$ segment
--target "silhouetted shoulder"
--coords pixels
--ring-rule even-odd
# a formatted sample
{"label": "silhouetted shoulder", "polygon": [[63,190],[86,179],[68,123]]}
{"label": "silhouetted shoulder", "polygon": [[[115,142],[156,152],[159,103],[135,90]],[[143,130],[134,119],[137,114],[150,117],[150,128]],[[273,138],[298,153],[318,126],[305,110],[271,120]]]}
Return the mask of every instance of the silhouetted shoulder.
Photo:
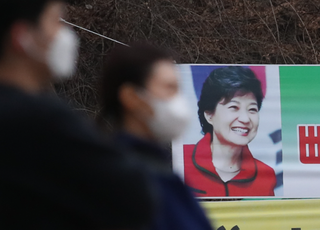
{"label": "silhouetted shoulder", "polygon": [[85,226],[95,222],[102,229],[111,228],[116,226],[124,228],[139,226],[150,218],[153,202],[152,188],[146,175],[139,165],[126,157],[121,150],[107,143],[89,121],[76,114],[65,104],[53,96],[47,95],[31,95],[14,88],[0,86],[0,182],[2,184],[1,193],[5,200],[1,200],[2,208],[12,211],[6,215],[21,217],[19,222],[27,221],[31,218],[47,217],[46,213],[48,209],[53,217],[63,219],[71,213],[76,213],[78,220]]}

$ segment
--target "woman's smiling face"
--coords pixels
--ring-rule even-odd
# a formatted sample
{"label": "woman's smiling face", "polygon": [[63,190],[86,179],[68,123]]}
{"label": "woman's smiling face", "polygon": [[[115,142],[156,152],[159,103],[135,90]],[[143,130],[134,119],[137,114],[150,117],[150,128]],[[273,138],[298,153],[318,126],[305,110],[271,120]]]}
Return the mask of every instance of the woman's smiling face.
{"label": "woman's smiling face", "polygon": [[208,122],[213,126],[213,134],[221,144],[225,144],[235,146],[244,146],[253,140],[257,133],[258,128],[259,124],[259,111],[257,101],[253,93],[241,94],[237,93],[228,103],[225,103],[225,98],[218,103],[214,113],[205,112],[205,117]]}

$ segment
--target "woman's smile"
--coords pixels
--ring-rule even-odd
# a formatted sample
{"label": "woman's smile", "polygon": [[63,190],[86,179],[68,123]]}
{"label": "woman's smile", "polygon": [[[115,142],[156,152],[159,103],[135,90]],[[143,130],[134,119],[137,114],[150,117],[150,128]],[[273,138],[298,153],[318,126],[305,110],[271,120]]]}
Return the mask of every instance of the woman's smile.
{"label": "woman's smile", "polygon": [[230,129],[238,135],[243,136],[248,136],[248,134],[250,131],[250,129],[249,128],[237,127],[233,127]]}

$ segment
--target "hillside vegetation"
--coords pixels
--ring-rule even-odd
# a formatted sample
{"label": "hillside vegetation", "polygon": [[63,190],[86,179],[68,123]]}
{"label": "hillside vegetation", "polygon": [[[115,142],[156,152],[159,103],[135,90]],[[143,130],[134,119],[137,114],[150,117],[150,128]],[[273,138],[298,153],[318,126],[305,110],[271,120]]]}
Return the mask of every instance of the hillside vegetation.
{"label": "hillside vegetation", "polygon": [[[318,64],[320,60],[320,0],[85,0],[68,7],[67,20],[83,27],[126,43],[136,41],[147,40],[172,50],[180,63],[221,63],[244,64]],[[78,110],[82,110],[94,118],[99,110],[97,103],[97,82],[104,56],[116,44],[112,42],[76,28],[76,30],[81,39],[81,50],[77,73],[74,79],[56,86],[57,92],[71,102]]]}

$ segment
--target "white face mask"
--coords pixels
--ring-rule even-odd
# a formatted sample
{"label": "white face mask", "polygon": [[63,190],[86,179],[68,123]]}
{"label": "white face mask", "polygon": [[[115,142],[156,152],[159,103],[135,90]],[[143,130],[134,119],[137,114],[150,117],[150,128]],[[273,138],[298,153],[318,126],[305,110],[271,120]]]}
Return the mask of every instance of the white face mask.
{"label": "white face mask", "polygon": [[40,53],[38,48],[34,40],[30,37],[21,39],[20,42],[26,53],[31,57],[38,61],[46,64],[54,77],[60,79],[65,79],[71,77],[75,69],[76,62],[78,55],[79,40],[76,34],[72,30],[67,27],[62,27],[57,33],[44,56]]}
{"label": "white face mask", "polygon": [[170,141],[180,136],[185,130],[190,120],[190,112],[187,101],[179,94],[168,100],[163,100],[154,98],[149,100],[154,112],[154,117],[148,121],[148,124],[150,129],[158,140],[162,142]]}
{"label": "white face mask", "polygon": [[47,63],[49,68],[54,76],[60,78],[67,78],[71,77],[74,72],[78,55],[79,40],[76,34],[72,30],[67,27],[62,27],[57,34],[55,38],[52,42],[47,53]]}

